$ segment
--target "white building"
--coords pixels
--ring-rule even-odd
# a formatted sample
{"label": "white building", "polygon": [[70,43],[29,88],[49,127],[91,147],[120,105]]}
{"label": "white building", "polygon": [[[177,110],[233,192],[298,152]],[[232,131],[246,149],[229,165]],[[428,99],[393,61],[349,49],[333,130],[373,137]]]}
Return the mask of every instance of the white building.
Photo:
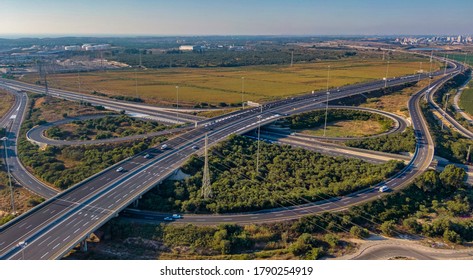
{"label": "white building", "polygon": [[82,49],[81,46],[73,45],[71,46],[66,46],[63,48],[67,51],[80,51]]}
{"label": "white building", "polygon": [[194,50],[194,46],[188,45],[181,45],[179,48],[180,51],[192,51]]}

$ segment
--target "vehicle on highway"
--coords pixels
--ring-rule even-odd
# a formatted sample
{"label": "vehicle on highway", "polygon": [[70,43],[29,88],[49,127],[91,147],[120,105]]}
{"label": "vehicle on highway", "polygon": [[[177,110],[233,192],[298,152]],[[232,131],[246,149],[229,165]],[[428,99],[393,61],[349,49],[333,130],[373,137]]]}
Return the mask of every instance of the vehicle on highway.
{"label": "vehicle on highway", "polygon": [[197,150],[199,149],[199,147],[194,145],[193,147],[192,145],[192,149]]}
{"label": "vehicle on highway", "polygon": [[181,219],[182,217],[182,215],[178,214],[173,214],[172,217],[174,219]]}
{"label": "vehicle on highway", "polygon": [[149,154],[147,154],[143,157],[146,159],[152,158],[151,157],[151,155]]}
{"label": "vehicle on highway", "polygon": [[116,169],[116,172],[120,172],[124,171],[124,168],[122,167],[120,167]]}
{"label": "vehicle on highway", "polygon": [[379,192],[386,192],[390,191],[390,188],[388,186],[384,185],[379,188]]}
{"label": "vehicle on highway", "polygon": [[163,144],[161,147],[161,150],[164,150],[168,148],[168,145],[167,144]]}
{"label": "vehicle on highway", "polygon": [[164,221],[172,221],[175,220],[171,217],[166,217],[165,216]]}

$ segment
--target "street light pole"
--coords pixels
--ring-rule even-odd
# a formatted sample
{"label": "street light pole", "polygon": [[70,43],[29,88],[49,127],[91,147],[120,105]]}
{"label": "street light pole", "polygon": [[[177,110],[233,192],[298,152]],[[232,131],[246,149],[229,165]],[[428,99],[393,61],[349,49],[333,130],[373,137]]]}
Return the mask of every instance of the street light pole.
{"label": "street light pole", "polygon": [[241,96],[242,106],[242,110],[244,110],[244,96],[243,98],[244,92],[244,81],[245,77],[241,77],[241,83],[242,81],[241,85],[242,89],[241,90]]}
{"label": "street light pole", "polygon": [[[262,115],[260,114],[258,117],[259,121],[258,122],[258,130],[257,147],[257,151],[256,168],[256,176],[260,175],[259,174],[259,163],[260,145],[260,135],[261,121]],[[261,105],[261,113],[262,113],[263,108]]]}
{"label": "street light pole", "polygon": [[329,91],[329,87],[330,69],[330,64],[328,67],[327,81],[326,92],[327,95],[326,106],[325,118],[324,131],[323,135],[325,138],[326,134],[327,121],[328,115],[328,105],[330,92]]}
{"label": "street light pole", "polygon": [[389,65],[390,63],[389,58],[388,58],[386,70],[385,81],[385,86],[384,86],[386,89],[387,85],[388,77]]}
{"label": "street light pole", "polygon": [[441,126],[441,130],[443,130],[444,126],[444,124],[446,116],[446,111],[448,102],[449,94],[448,92],[446,95],[445,106],[444,104],[443,120]]}
{"label": "street light pole", "polygon": [[176,117],[178,120],[179,116],[179,110],[178,112],[179,108],[179,86],[176,86],[176,102],[177,100],[176,109],[177,109],[176,112]]}

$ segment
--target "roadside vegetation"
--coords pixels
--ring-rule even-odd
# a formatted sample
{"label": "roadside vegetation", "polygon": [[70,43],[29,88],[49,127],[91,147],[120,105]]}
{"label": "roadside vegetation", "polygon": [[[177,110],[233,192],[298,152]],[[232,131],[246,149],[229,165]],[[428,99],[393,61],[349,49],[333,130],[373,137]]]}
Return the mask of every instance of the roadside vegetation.
{"label": "roadside vegetation", "polygon": [[0,117],[4,116],[8,110],[12,107],[14,101],[14,97],[6,91],[2,89],[0,89],[0,101],[1,99],[0,106]]}
{"label": "roadside vegetation", "polygon": [[459,103],[460,108],[470,115],[471,116],[473,116],[473,81],[470,81],[468,85],[468,89],[467,87],[462,93]]}
{"label": "roadside vegetation", "polygon": [[233,136],[228,140],[211,149],[209,159],[212,188],[212,196],[208,199],[202,198],[201,194],[203,162],[203,158],[194,156],[183,166],[182,171],[192,176],[182,181],[167,181],[157,189],[151,191],[143,197],[140,206],[144,209],[163,211],[180,211],[190,213],[215,213],[240,212],[272,208],[292,206],[350,193],[373,185],[397,172],[403,167],[403,163],[394,161],[379,165],[367,163],[361,160],[338,157],[336,158],[298,148],[260,143],[259,173],[255,172],[256,162],[257,142],[242,136]]}
{"label": "roadside vegetation", "polygon": [[356,247],[356,239],[363,239],[372,234],[379,234],[387,236],[409,235],[414,237],[425,236],[423,242],[427,244],[449,247],[468,242],[473,241],[473,220],[472,215],[473,191],[462,183],[466,172],[450,164],[443,172],[428,171],[403,190],[362,205],[352,207],[346,211],[308,216],[293,221],[254,225],[243,225],[224,224],[217,226],[202,226],[165,224],[153,225],[146,223],[140,224],[122,219],[114,219],[103,228],[109,239],[97,245],[88,254],[76,253],[73,257],[93,259],[262,259],[310,259],[329,258],[353,252]]}
{"label": "roadside vegetation", "polygon": [[67,140],[90,140],[114,138],[124,137],[133,135],[150,133],[164,130],[170,127],[154,121],[147,121],[134,118],[127,115],[121,115],[119,116],[107,116],[102,118],[85,120],[78,120],[71,123],[53,127],[46,131],[47,136],[54,139]]}
{"label": "roadside vegetation", "polygon": [[[381,115],[367,112],[351,110],[332,109],[328,111],[327,118],[327,127],[326,136],[333,137],[351,137],[368,136],[382,133],[387,131],[394,126],[394,122],[390,119]],[[291,116],[281,123],[288,126],[293,130],[298,132],[318,136],[322,136],[325,122],[325,110],[318,110],[293,116]]]}
{"label": "roadside vegetation", "polygon": [[346,141],[344,144],[350,147],[352,147],[383,152],[392,153],[407,153],[405,152],[414,153],[415,149],[416,142],[415,138],[414,131],[410,126],[404,132],[387,135],[369,139],[353,140]]}

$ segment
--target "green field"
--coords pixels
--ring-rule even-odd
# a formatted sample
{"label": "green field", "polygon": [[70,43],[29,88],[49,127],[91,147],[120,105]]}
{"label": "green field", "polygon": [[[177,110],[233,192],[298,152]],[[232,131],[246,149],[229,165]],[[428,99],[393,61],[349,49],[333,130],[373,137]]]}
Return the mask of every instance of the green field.
{"label": "green field", "polygon": [[[274,100],[325,88],[327,84],[328,66],[330,65],[330,72],[329,87],[333,88],[349,84],[364,82],[375,79],[382,79],[386,74],[386,61],[361,58],[352,58],[339,60],[296,64],[292,67],[274,65],[238,67],[200,68],[177,68],[153,70],[146,69],[99,72],[80,73],[80,78],[77,73],[67,74],[52,74],[48,76],[49,86],[78,91],[80,79],[81,92],[88,93],[95,91],[109,95],[138,96],[151,104],[173,105],[176,101],[177,93],[176,86],[179,86],[179,104],[192,107],[202,103],[209,103],[217,106],[221,103],[237,105],[242,101],[242,84],[244,84],[244,101],[250,100],[257,102]],[[415,58],[409,59],[403,58],[399,60],[392,59],[389,66],[389,77],[416,73],[419,67],[419,59]],[[23,77],[24,81],[34,83],[38,81],[38,74]]]}
{"label": "green field", "polygon": [[460,99],[459,106],[467,113],[472,116],[473,116],[473,82],[470,82],[468,88],[465,89],[462,94]]}

